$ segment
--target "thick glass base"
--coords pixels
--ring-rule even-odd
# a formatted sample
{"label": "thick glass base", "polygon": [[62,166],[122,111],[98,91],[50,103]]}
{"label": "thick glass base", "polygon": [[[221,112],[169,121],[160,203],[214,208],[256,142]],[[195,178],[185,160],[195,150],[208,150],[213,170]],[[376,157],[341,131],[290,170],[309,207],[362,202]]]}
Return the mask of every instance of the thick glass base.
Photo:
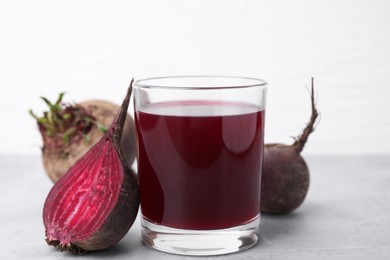
{"label": "thick glass base", "polygon": [[256,218],[247,224],[225,229],[211,230],[191,230],[171,228],[159,225],[156,225],[142,218],[141,222],[142,226],[142,237],[144,244],[152,248],[162,251],[175,254],[199,256],[226,254],[245,250],[255,245],[258,240],[258,233],[260,221],[260,217]]}

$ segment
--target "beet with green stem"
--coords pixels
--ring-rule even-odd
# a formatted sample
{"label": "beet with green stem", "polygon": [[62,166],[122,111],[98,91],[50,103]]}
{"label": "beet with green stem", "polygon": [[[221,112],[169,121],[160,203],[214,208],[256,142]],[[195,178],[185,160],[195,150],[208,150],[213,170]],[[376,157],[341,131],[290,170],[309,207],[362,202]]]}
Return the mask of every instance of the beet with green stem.
{"label": "beet with green stem", "polygon": [[278,143],[265,145],[264,152],[261,192],[261,211],[266,213],[277,214],[285,214],[294,210],[300,206],[305,199],[309,186],[310,179],[308,166],[300,153],[301,153],[307,141],[310,134],[314,131],[314,127],[318,114],[315,104],[314,91],[314,80],[312,77],[311,94],[311,117],[309,122],[300,136],[295,138],[295,142],[291,145],[280,144]]}
{"label": "beet with green stem", "polygon": [[[78,159],[86,153],[103,136],[114,119],[116,113],[119,109],[118,105],[105,100],[88,100],[73,104],[63,102],[64,93],[61,93],[55,102],[51,102],[45,97],[40,98],[48,105],[49,110],[44,112],[43,116],[40,117],[34,114],[32,110],[28,111],[36,120],[43,140],[42,153],[43,166],[50,179],[54,182],[58,181]],[[134,122],[130,115],[127,115],[124,127],[124,134],[121,142],[127,161],[131,165],[135,158],[135,131]]]}

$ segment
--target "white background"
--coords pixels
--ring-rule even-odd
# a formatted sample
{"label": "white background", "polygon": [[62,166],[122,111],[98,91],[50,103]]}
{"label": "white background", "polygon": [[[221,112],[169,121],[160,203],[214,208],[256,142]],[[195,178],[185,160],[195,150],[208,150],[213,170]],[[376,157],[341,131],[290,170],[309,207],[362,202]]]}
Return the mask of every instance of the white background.
{"label": "white background", "polygon": [[140,0],[103,1],[69,0],[0,0],[0,131],[2,139],[0,143],[0,153],[11,154],[40,154],[41,139],[34,121],[27,112],[31,107],[38,115],[46,108],[39,96],[55,99],[60,91],[67,91],[65,99],[72,101],[99,98],[121,103],[131,78],[172,75],[195,74],[216,74],[246,76],[263,78],[269,82],[265,142],[292,143],[292,137],[300,134],[310,116],[310,103],[308,91],[310,78],[314,76],[321,119],[302,154],[390,154],[390,0],[302,0],[298,1],[220,0],[158,0],[154,1]]}

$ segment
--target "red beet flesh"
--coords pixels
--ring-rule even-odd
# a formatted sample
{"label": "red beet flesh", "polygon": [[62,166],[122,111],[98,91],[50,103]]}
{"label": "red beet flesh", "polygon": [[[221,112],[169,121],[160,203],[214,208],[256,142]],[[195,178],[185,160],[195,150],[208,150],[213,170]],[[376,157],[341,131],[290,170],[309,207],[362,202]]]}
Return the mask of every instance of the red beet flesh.
{"label": "red beet flesh", "polygon": [[48,195],[44,206],[43,217],[46,233],[46,240],[48,244],[77,253],[105,249],[119,241],[127,233],[134,221],[138,211],[139,199],[138,185],[135,177],[129,166],[121,149],[120,141],[131,93],[131,85],[117,117],[102,139],[95,145],[80,159],[68,171],[53,187]]}
{"label": "red beet flesh", "polygon": [[303,158],[300,154],[309,136],[314,130],[314,125],[318,116],[317,110],[315,106],[314,93],[314,85],[312,78],[311,96],[312,114],[309,122],[301,135],[295,141],[292,145],[276,144],[269,144],[265,145],[264,154],[262,175],[261,196],[261,211],[266,213],[277,214],[285,214],[294,210],[300,206],[304,200],[308,191],[310,178],[308,166]]}

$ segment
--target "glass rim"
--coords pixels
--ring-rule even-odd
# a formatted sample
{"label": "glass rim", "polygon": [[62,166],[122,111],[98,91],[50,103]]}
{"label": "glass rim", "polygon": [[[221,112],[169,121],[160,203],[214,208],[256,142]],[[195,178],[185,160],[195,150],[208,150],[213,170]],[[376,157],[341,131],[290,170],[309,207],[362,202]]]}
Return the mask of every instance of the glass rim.
{"label": "glass rim", "polygon": [[[214,75],[185,75],[181,76],[170,76],[152,77],[136,80],[133,85],[137,88],[158,89],[167,89],[190,90],[210,90],[233,89],[242,88],[261,87],[266,88],[268,83],[264,80],[258,78],[250,77],[236,76]],[[167,81],[169,83],[169,80],[187,80],[192,79],[197,80],[201,79],[218,80],[228,80],[232,81],[232,84],[213,84],[209,83],[204,85],[198,84],[188,84],[186,87],[181,84],[163,84],[163,81]],[[153,81],[158,82],[160,81],[162,83],[153,83]],[[238,81],[242,81],[244,83],[238,83]],[[234,80],[237,83],[233,84]],[[247,82],[245,85],[245,81]]]}

